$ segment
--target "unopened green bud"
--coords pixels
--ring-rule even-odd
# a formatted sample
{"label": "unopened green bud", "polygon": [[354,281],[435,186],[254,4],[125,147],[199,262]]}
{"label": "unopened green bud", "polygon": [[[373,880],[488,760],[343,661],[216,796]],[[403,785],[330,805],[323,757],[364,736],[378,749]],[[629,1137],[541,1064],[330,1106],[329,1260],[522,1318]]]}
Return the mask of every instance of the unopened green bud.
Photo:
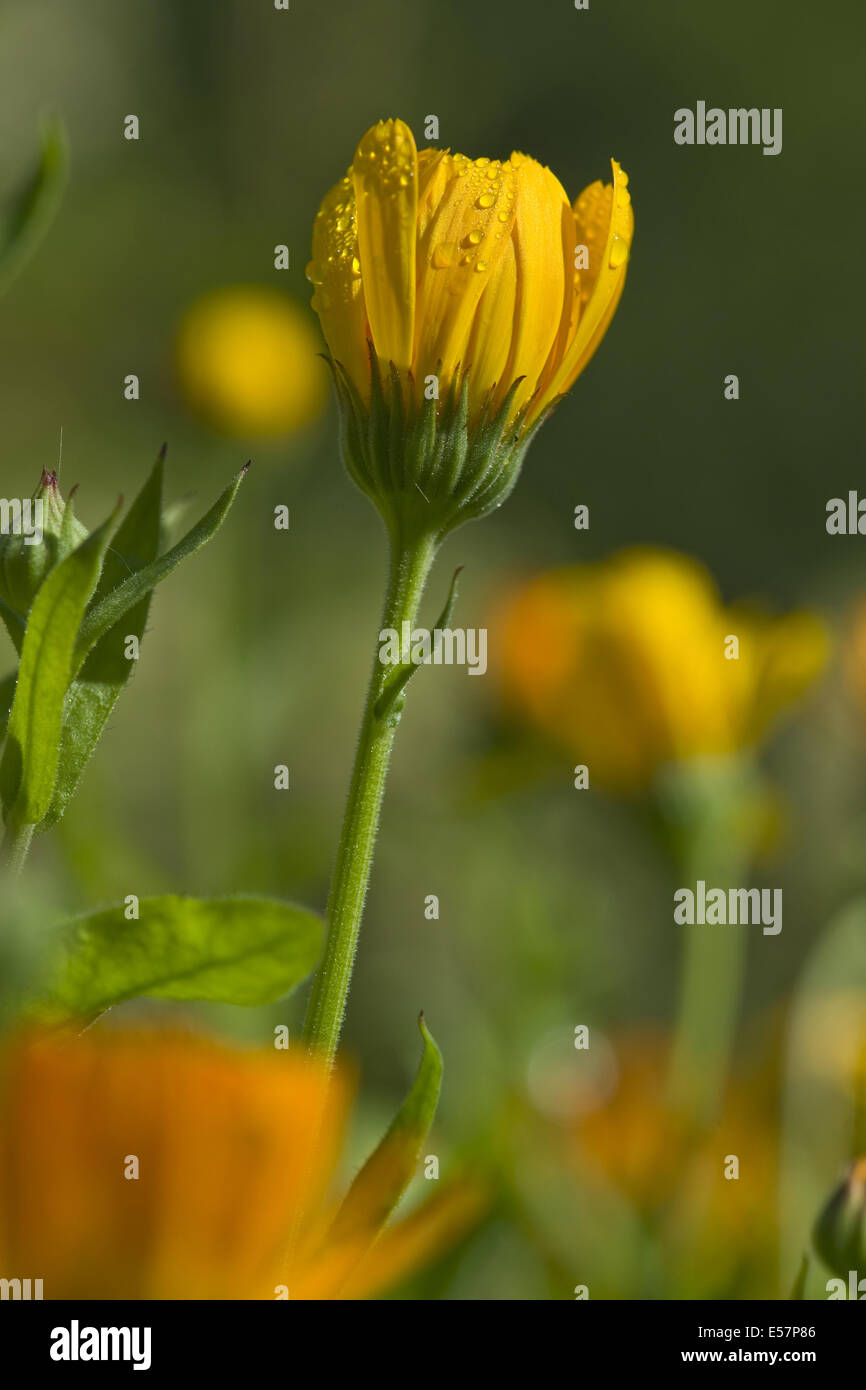
{"label": "unopened green bud", "polygon": [[26,499],[0,499],[0,599],[18,618],[26,619],[38,590],[50,571],[78,546],[89,532],[74,516],[74,510],[64,502],[59,490],[56,473],[43,471],[39,486],[33,497]]}
{"label": "unopened green bud", "polygon": [[853,1271],[866,1273],[866,1157],[852,1163],[843,1182],[832,1195],[816,1221],[813,1236],[816,1251],[835,1275],[845,1279]]}

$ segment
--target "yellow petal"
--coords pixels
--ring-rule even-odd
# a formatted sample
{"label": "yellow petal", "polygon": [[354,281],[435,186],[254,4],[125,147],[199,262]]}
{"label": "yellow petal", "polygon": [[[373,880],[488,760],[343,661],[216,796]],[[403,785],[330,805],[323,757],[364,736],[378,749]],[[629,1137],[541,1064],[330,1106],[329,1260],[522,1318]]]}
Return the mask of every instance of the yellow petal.
{"label": "yellow petal", "polygon": [[755,613],[739,614],[734,610],[731,614],[730,631],[740,636],[740,660],[729,664],[740,668],[743,680],[742,736],[744,741],[758,738],[778,715],[797,701],[824,669],[829,656],[830,640],[826,625],[815,615],[808,612],[796,612],[777,618]]}
{"label": "yellow petal", "polygon": [[419,241],[415,373],[417,381],[440,370],[448,382],[460,365],[468,365],[468,352],[476,310],[508,244],[513,226],[516,183],[512,166],[485,159],[473,161],[462,155],[448,156],[436,173],[439,201]]}
{"label": "yellow petal", "polygon": [[525,378],[515,397],[515,409],[519,407],[535,393],[553,347],[568,324],[571,307],[575,234],[574,221],[565,191],[551,171],[532,159],[512,154],[512,162],[518,159],[516,211],[512,241],[516,259],[516,291],[510,352],[505,371],[507,386],[520,378]]}
{"label": "yellow petal", "polygon": [[417,152],[411,130],[401,120],[388,120],[371,127],[358,145],[352,169],[357,211],[358,241],[367,313],[373,343],[379,357],[403,370],[410,368],[414,328],[416,268],[416,233],[418,198]]}
{"label": "yellow petal", "polygon": [[368,328],[359,257],[354,190],[350,171],[326,196],[314,223],[313,236],[313,258],[307,267],[307,276],[314,286],[313,307],[317,311],[331,356],[344,367],[363,397],[369,395],[369,356],[367,348]]}
{"label": "yellow petal", "polygon": [[589,255],[588,269],[580,271],[577,301],[572,316],[571,337],[559,364],[552,362],[532,414],[537,415],[552,399],[568,390],[590,359],[601,340],[617,305],[624,283],[634,224],[633,212],[627,186],[627,176],[612,159],[613,185],[592,184],[578,198],[574,206],[576,245],[586,245]]}

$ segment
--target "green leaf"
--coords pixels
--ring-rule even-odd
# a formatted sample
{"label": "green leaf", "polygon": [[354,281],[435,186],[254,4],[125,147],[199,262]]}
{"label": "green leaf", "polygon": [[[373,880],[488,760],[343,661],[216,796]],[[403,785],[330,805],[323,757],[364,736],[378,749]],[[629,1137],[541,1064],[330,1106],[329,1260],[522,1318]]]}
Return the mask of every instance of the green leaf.
{"label": "green leaf", "polygon": [[311,973],[319,958],[322,941],[322,923],[312,912],[284,902],[251,896],[205,899],[165,896],[140,899],[138,920],[126,921],[122,907],[107,909],[75,919],[65,933],[51,983],[35,1002],[35,1013],[50,1020],[91,1019],[112,1006],[139,996],[178,1000],[203,1000],[244,1005],[261,1005],[282,998]]}
{"label": "green leaf", "polygon": [[[374,707],[374,716],[381,721],[385,721],[402,707],[398,702],[406,685],[422,664],[411,660],[400,664],[389,678]],[[442,632],[449,629],[458,594],[458,579],[463,567],[459,566],[454,572],[445,605],[442,612],[434,625],[433,633]]]}
{"label": "green leaf", "polygon": [[26,628],[26,621],[0,598],[0,616],[16,651],[20,654]]}
{"label": "green leaf", "polygon": [[[135,665],[125,654],[125,638],[132,636],[143,639],[150,603],[149,592],[95,644],[85,662],[79,678],[73,681],[66,695],[56,783],[50,808],[38,828],[43,833],[61,819],[103,732],[108,719]],[[129,577],[156,560],[159,551],[165,452],[163,448],[142,489],[112,540],[94,596],[98,601]]]}
{"label": "green leaf", "polygon": [[130,609],[134,607],[185,558],[203,546],[216,533],[230,508],[248,468],[248,463],[224,491],[209,512],[167,553],[127,578],[95,604],[82,624],[76,649],[76,669],[80,668],[93,647]]}
{"label": "green leaf", "polygon": [[434,1118],[440,1094],[443,1065],[441,1054],[421,1014],[418,1024],[424,1040],[424,1051],[415,1081],[382,1141],[355,1178],[334,1221],[330,1238],[336,1243],[348,1241],[381,1229],[395,1208],[416,1171],[424,1143]]}
{"label": "green leaf", "polygon": [[72,673],[75,642],[86,606],[95,589],[117,511],[106,522],[91,534],[47,576],[34,601],[28,620],[0,770],[0,793],[6,821],[20,825],[39,824],[50,806],[57,773],[64,701]]}
{"label": "green leaf", "polygon": [[14,696],[17,679],[17,670],[0,680],[0,746],[5,735],[6,727]]}
{"label": "green leaf", "polygon": [[0,294],[4,291],[23,267],[43,237],[54,217],[60,202],[68,171],[67,142],[61,122],[53,121],[47,125],[43,133],[41,154],[36,168],[14,198],[0,213]]}

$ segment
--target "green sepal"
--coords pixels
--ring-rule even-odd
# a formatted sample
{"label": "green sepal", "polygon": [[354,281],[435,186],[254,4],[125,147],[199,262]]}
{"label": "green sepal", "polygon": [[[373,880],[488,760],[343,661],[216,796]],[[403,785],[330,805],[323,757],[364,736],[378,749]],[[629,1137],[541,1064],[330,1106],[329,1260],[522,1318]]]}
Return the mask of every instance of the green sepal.
{"label": "green sepal", "polygon": [[74,489],[65,503],[59,490],[56,474],[44,470],[31,502],[41,505],[43,514],[41,542],[32,545],[33,536],[13,533],[0,535],[0,611],[16,650],[20,655],[28,613],[39,590],[47,577],[88,535],[87,528],[76,518],[74,506]]}
{"label": "green sepal", "polygon": [[381,1142],[356,1176],[337,1214],[329,1237],[335,1244],[378,1233],[389,1218],[416,1172],[421,1153],[438,1106],[443,1069],[442,1056],[421,1014],[418,1021],[424,1044],[424,1051],[415,1081]]}
{"label": "green sepal", "polygon": [[521,383],[517,380],[494,411],[491,392],[477,418],[471,417],[468,372],[453,378],[441,400],[417,400],[412,376],[403,377],[392,365],[386,376],[370,343],[371,399],[365,404],[343,365],[327,357],[334,378],[340,410],[340,443],[345,466],[358,487],[373,501],[391,532],[405,541],[427,534],[439,539],[463,522],[484,516],[502,504],[516,484],[527,448],[555,401],[532,426],[527,426],[528,404],[512,416],[514,397]]}
{"label": "green sepal", "polygon": [[844,1180],[835,1190],[816,1220],[813,1232],[814,1246],[821,1259],[837,1277],[847,1280],[851,1271],[856,1271],[858,1278],[866,1275],[866,1159],[861,1159],[850,1164]]}

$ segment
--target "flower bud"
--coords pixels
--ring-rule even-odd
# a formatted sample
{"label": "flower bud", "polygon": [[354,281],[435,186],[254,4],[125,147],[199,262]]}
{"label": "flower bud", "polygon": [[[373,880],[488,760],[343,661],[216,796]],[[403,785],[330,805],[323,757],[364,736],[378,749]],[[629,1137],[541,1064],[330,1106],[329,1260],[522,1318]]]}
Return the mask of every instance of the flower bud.
{"label": "flower bud", "polygon": [[36,594],[50,571],[78,546],[88,533],[64,501],[59,490],[56,473],[43,471],[39,486],[33,498],[17,505],[9,501],[0,502],[2,533],[0,537],[0,601],[22,619],[26,619]]}
{"label": "flower bud", "polygon": [[336,377],[342,417],[342,451],[351,476],[379,509],[392,532],[438,534],[498,507],[514,486],[532,434],[586,366],[604,336],[622,292],[634,227],[627,174],[612,160],[612,183],[593,182],[571,203],[558,179],[538,162],[516,151],[506,161],[417,148],[410,128],[399,119],[379,122],[362,136],[349,171],[324,198],[313,229],[313,257],[306,270]]}
{"label": "flower bud", "polygon": [[820,1257],[836,1276],[847,1279],[851,1270],[866,1273],[866,1158],[860,1158],[850,1165],[844,1182],[836,1189],[817,1219],[813,1234],[814,1244]]}

